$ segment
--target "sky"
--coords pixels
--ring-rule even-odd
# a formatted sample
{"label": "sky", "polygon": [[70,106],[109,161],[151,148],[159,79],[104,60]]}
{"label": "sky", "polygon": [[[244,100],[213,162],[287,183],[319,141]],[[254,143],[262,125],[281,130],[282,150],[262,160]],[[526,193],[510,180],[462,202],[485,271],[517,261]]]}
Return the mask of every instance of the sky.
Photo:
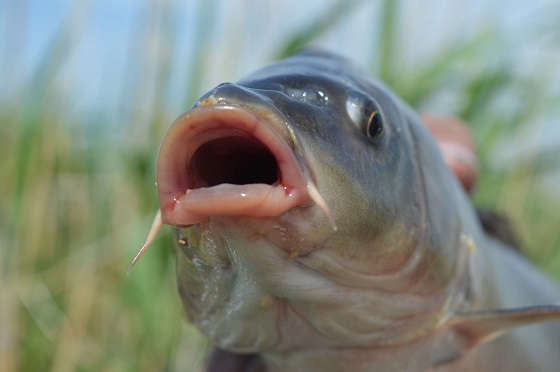
{"label": "sky", "polygon": [[[179,80],[191,61],[193,28],[196,24],[195,16],[199,5],[198,1],[165,1],[153,2],[133,0],[101,0],[81,1],[59,0],[4,0],[0,8],[0,28],[3,32],[1,55],[9,62],[12,49],[18,49],[23,56],[15,68],[18,73],[8,75],[8,86],[5,93],[25,80],[41,58],[49,41],[68,19],[73,20],[66,29],[68,34],[72,34],[75,47],[70,59],[66,62],[58,82],[69,95],[82,98],[76,100],[76,105],[83,107],[99,104],[111,104],[120,93],[118,80],[123,81],[130,70],[135,68],[130,57],[136,45],[132,32],[151,27],[144,14],[155,2],[171,9],[172,16],[163,25],[179,32],[167,43],[173,43],[174,68]],[[281,2],[273,0],[232,0],[218,2],[214,29],[208,40],[217,46],[218,58],[233,53],[243,56],[236,65],[228,65],[227,61],[214,59],[211,63],[209,85],[225,79],[236,79],[266,63],[275,49],[290,32],[308,23],[313,16],[325,10],[334,1],[320,0],[285,0]],[[548,7],[552,7],[554,1],[485,1],[453,2],[441,0],[410,0],[402,3],[402,42],[405,59],[423,61],[445,44],[475,33],[484,28],[499,29],[513,48],[530,28],[536,16]],[[377,1],[366,2],[339,26],[319,40],[319,44],[363,63],[369,56],[372,43]],[[538,47],[528,47],[518,56],[520,65],[544,51]],[[156,53],[167,45],[156,41],[139,54],[144,58],[150,58],[149,47]],[[546,52],[559,54],[558,50]],[[24,22],[18,22],[18,15]]]}

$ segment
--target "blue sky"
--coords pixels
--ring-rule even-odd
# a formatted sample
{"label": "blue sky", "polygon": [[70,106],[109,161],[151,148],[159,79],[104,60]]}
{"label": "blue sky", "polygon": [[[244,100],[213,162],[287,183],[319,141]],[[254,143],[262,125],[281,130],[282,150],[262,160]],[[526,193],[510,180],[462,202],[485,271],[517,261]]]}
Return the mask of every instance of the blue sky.
{"label": "blue sky", "polygon": [[[192,40],[200,4],[209,4],[195,0],[183,1],[92,0],[88,1],[54,0],[5,0],[0,7],[0,30],[4,30],[0,42],[0,55],[3,59],[5,85],[1,96],[8,95],[30,76],[31,71],[43,57],[44,50],[55,33],[65,25],[66,34],[73,36],[74,47],[70,56],[64,63],[55,79],[57,90],[68,97],[67,104],[70,110],[106,108],[112,109],[126,102],[127,88],[140,84],[148,100],[154,88],[148,81],[155,79],[152,63],[167,52],[172,61],[173,90],[179,92],[184,84],[188,84],[186,73],[193,60]],[[504,45],[510,45],[521,71],[531,71],[531,61],[545,53],[554,64],[560,54],[558,49],[544,51],[537,45],[521,45],[525,32],[535,30],[534,25],[543,21],[534,17],[554,4],[553,0],[522,1],[517,0],[453,2],[441,0],[411,0],[402,3],[402,31],[403,64],[420,63],[443,46],[476,33],[485,28],[498,29],[504,37]],[[214,29],[207,39],[214,52],[207,62],[208,72],[202,85],[211,86],[225,80],[236,80],[244,74],[266,63],[285,37],[333,4],[334,0],[285,0],[281,2],[272,0],[231,0],[218,2]],[[348,56],[364,65],[370,56],[378,2],[374,1],[363,5],[350,17],[318,41],[320,45]],[[167,100],[173,113],[184,110],[184,98],[171,93]],[[170,8],[169,17],[158,23],[149,23],[152,13]],[[143,105],[135,99],[130,104]],[[231,55],[236,55],[234,64]]]}

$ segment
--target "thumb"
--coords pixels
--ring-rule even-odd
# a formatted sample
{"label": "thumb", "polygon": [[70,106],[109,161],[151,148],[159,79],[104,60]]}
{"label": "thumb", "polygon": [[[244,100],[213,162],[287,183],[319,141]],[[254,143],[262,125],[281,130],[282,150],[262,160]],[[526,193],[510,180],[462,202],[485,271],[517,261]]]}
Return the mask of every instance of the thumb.
{"label": "thumb", "polygon": [[478,175],[478,160],[476,154],[474,141],[470,131],[466,124],[455,118],[440,116],[429,114],[424,114],[421,118],[436,140],[446,164],[454,174],[467,192],[471,191],[476,183]]}

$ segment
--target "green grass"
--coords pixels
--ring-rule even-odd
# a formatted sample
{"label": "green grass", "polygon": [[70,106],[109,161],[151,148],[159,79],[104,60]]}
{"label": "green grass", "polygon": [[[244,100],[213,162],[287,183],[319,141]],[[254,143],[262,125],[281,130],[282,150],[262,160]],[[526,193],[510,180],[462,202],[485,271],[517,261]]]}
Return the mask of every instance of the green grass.
{"label": "green grass", "polygon": [[[56,107],[60,99],[53,82],[75,45],[64,23],[47,48],[35,73],[28,83],[20,103],[0,106],[0,224],[0,364],[4,370],[103,371],[198,371],[208,346],[203,337],[185,321],[175,284],[171,237],[168,229],[127,277],[127,265],[142,241],[157,207],[154,168],[158,142],[169,124],[162,99],[171,79],[168,53],[157,60],[158,78],[152,118],[145,128],[136,128],[133,114],[126,130],[139,134],[135,141],[115,140],[112,129],[88,117],[70,119]],[[527,162],[502,170],[492,169],[490,159],[498,143],[534,125],[532,119],[558,103],[558,99],[540,93],[548,91],[546,74],[531,79],[521,78],[512,73],[507,51],[500,51],[499,42],[490,30],[483,30],[474,38],[446,47],[429,61],[405,73],[395,70],[400,51],[396,41],[399,8],[396,1],[383,1],[377,35],[380,39],[371,61],[359,61],[385,80],[418,110],[425,110],[443,89],[452,90],[461,103],[453,113],[472,124],[481,156],[481,177],[474,198],[477,204],[502,211],[511,217],[524,243],[524,250],[547,271],[560,278],[559,199],[540,191],[538,180],[546,171],[559,167],[555,157],[537,154]],[[184,93],[186,110],[204,89],[205,62],[212,52],[208,46],[208,34],[214,26],[215,1],[199,7],[197,34],[194,50],[197,57],[188,74]],[[360,8],[360,2],[341,1],[309,23],[308,27],[288,35],[274,56],[286,56],[313,42],[349,14]],[[519,96],[514,110],[504,111],[496,103],[501,97],[513,93]],[[487,68],[487,53],[494,53],[493,63]],[[161,31],[173,40],[173,28]]]}

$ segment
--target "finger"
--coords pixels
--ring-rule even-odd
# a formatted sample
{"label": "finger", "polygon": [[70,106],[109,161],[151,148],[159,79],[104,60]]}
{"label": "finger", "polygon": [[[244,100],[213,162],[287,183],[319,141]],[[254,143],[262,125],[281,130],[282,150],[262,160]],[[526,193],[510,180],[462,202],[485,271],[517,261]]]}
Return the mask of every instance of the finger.
{"label": "finger", "polygon": [[474,140],[469,129],[466,124],[455,118],[427,114],[422,116],[422,120],[434,137],[442,153],[444,160],[450,169],[455,175],[466,191],[471,191],[476,183],[478,175],[478,160],[476,156]]}

